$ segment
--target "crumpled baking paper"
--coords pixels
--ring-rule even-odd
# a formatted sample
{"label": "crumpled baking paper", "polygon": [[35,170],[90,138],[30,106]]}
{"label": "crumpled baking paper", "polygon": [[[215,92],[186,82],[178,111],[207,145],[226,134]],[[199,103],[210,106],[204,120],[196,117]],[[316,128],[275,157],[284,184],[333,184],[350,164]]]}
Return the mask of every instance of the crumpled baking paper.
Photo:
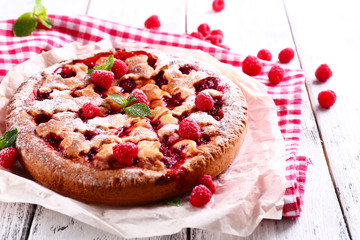
{"label": "crumpled baking paper", "polygon": [[[87,204],[62,196],[42,186],[30,178],[18,164],[10,170],[0,169],[0,201],[7,202],[20,202],[36,204],[72,217],[87,224],[126,238],[147,237],[172,234],[179,232],[184,228],[197,228],[241,236],[249,236],[263,219],[281,219],[285,186],[285,145],[277,123],[276,107],[272,99],[266,92],[266,88],[234,67],[224,64],[207,54],[198,50],[193,50],[157,45],[146,45],[146,46],[193,56],[214,66],[241,88],[247,100],[249,112],[249,128],[243,145],[235,160],[228,169],[215,179],[217,189],[210,202],[203,208],[192,207],[189,201],[189,195],[182,196],[180,207],[168,205],[164,202],[145,206],[127,207],[121,207]],[[128,46],[133,47],[140,44],[128,44],[103,41],[97,43],[83,46],[77,43],[73,43],[60,48],[45,52],[21,64],[10,70],[0,85],[0,131],[5,132],[5,123],[6,105],[20,84],[26,79],[46,67],[61,61],[99,49]]]}

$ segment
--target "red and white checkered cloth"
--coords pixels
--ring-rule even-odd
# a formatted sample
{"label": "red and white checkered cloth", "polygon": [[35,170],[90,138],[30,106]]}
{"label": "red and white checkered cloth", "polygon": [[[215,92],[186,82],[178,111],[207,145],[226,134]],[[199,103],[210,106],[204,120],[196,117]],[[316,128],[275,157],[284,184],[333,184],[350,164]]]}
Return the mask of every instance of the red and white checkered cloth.
{"label": "red and white checkered cloth", "polygon": [[[18,64],[42,52],[55,48],[61,47],[71,42],[76,41],[85,44],[99,41],[103,39],[109,39],[121,42],[139,42],[159,44],[194,49],[199,49],[208,53],[222,62],[230,64],[236,67],[241,67],[242,61],[246,56],[234,53],[228,50],[216,47],[206,42],[184,34],[172,34],[153,30],[149,30],[131,27],[108,21],[98,19],[86,16],[80,16],[74,17],[55,15],[48,15],[53,23],[53,30],[37,30],[29,36],[25,37],[14,37],[12,32],[13,20],[0,21],[0,82],[9,70]],[[279,119],[278,123],[286,144],[287,159],[286,170],[287,186],[284,199],[285,203],[283,211],[283,216],[288,217],[299,217],[301,208],[305,182],[307,166],[309,161],[306,157],[295,156],[299,145],[302,93],[304,82],[304,73],[300,70],[294,70],[286,69],[286,79],[278,85],[274,86],[268,84],[267,75],[269,69],[276,63],[263,62],[264,67],[261,73],[255,78],[267,86],[268,92],[273,98],[276,105]]]}

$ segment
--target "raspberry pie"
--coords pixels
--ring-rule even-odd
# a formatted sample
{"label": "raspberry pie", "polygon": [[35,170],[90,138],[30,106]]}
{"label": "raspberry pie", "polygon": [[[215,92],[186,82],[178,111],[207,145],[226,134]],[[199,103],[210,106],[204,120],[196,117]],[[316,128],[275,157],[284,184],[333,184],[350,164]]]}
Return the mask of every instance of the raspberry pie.
{"label": "raspberry pie", "polygon": [[[144,204],[176,196],[189,191],[197,184],[200,177],[206,174],[215,177],[230,165],[239,151],[247,130],[247,107],[244,95],[231,81],[210,65],[193,58],[154,49],[144,48],[142,49],[120,49],[104,50],[54,65],[33,76],[21,85],[9,103],[7,117],[7,129],[18,128],[18,137],[15,145],[19,151],[21,164],[39,183],[63,195],[86,202],[93,203],[124,205],[133,205]],[[142,115],[137,112],[149,112]]]}

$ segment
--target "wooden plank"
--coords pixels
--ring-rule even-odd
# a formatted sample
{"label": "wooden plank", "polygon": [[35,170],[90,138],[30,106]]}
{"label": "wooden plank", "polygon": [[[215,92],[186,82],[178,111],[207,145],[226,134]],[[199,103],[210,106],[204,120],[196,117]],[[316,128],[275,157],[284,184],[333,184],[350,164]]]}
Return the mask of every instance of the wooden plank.
{"label": "wooden plank", "polygon": [[8,203],[0,202],[0,214],[1,218],[0,223],[0,239],[25,239],[29,231],[29,227],[31,223],[35,210],[36,206],[31,204],[19,203]]}
{"label": "wooden plank", "polygon": [[[33,223],[31,227],[29,236],[29,240],[46,240],[50,239],[54,240],[59,239],[59,240],[66,239],[86,239],[109,240],[121,240],[126,239],[118,236],[117,236],[93,227],[72,218],[39,206],[36,211],[34,217]],[[187,236],[187,232],[185,228],[184,230],[176,234],[165,236],[156,237],[150,238],[136,238],[142,240],[150,239],[155,240],[167,240],[174,239],[185,240]]]}
{"label": "wooden plank", "polygon": [[[43,5],[46,7],[48,14],[60,14],[67,15],[86,14],[87,5],[89,0],[75,0],[77,1],[69,0],[56,1],[48,0],[42,0]],[[35,0],[13,0],[11,1],[3,1],[0,10],[0,20],[10,19],[17,18],[22,14],[26,12],[31,12],[33,11]]]}
{"label": "wooden plank", "polygon": [[[360,237],[360,206],[359,202],[360,194],[359,174],[360,170],[360,154],[359,147],[360,143],[359,112],[360,101],[359,96],[360,83],[356,76],[359,62],[358,57],[360,53],[360,33],[359,29],[360,17],[358,13],[358,1],[349,1],[343,2],[319,0],[315,1],[307,0],[301,2],[288,0],[285,2],[294,36],[294,40],[297,44],[302,65],[308,75],[307,84],[311,101],[321,133],[332,176],[345,216],[350,234],[354,239]],[[319,107],[317,99],[319,91],[330,89],[335,91],[338,97],[335,105],[330,110],[325,110]],[[327,63],[333,71],[333,76],[327,83],[320,83],[315,80],[314,73],[317,67],[323,63]]]}
{"label": "wooden plank", "polygon": [[[264,220],[250,237],[244,239],[349,239],[349,237],[339,204],[331,181],[321,143],[312,111],[305,91],[303,97],[304,101],[303,107],[302,130],[299,154],[312,157],[314,164],[309,166],[307,177],[306,191],[302,216],[298,219],[286,219],[279,221]],[[228,45],[233,51],[248,55],[256,55],[258,50],[262,48],[267,48],[273,52],[273,61],[277,61],[277,53],[286,46],[295,48],[282,1],[253,1],[249,0],[245,1],[227,0],[224,12],[217,13],[211,12],[211,6],[207,1],[191,0],[188,4],[188,28],[190,33],[201,23],[206,21],[212,29],[220,28],[225,32],[224,44]],[[219,233],[213,233],[196,229],[191,232],[192,239],[241,239],[237,237]],[[300,68],[300,62],[296,58],[286,67]],[[326,199],[325,202],[318,199]]]}
{"label": "wooden plank", "polygon": [[[170,1],[166,0],[155,0],[151,1],[145,0],[133,0],[129,1],[125,0],[91,0],[88,13],[89,15],[100,18],[117,22],[126,25],[135,27],[144,28],[144,23],[146,19],[152,15],[158,15],[161,25],[159,31],[163,31],[173,33],[185,33],[185,0],[174,0]],[[110,7],[114,11],[109,11]]]}

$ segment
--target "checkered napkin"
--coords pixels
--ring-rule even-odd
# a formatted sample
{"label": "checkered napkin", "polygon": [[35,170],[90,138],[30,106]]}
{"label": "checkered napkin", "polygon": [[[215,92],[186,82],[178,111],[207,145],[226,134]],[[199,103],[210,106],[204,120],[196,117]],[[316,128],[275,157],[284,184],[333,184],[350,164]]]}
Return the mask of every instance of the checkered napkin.
{"label": "checkered napkin", "polygon": [[[152,44],[159,44],[194,49],[199,49],[208,53],[222,62],[232,65],[236,67],[241,67],[244,55],[234,53],[228,50],[216,47],[206,42],[184,34],[173,34],[162,32],[131,27],[108,21],[98,19],[86,16],[80,16],[74,17],[55,15],[48,15],[53,23],[53,30],[38,30],[26,37],[14,37],[12,32],[13,20],[0,21],[0,82],[9,70],[18,64],[45,51],[55,48],[61,47],[71,42],[75,41],[85,44],[99,41],[103,39],[108,39],[121,42],[142,42]],[[284,199],[285,203],[283,210],[283,216],[288,217],[299,217],[301,208],[305,182],[307,166],[309,161],[306,157],[296,156],[297,149],[299,145],[302,93],[302,89],[304,81],[304,73],[300,70],[285,69],[286,75],[285,80],[276,86],[268,84],[267,74],[270,69],[276,63],[263,62],[263,71],[254,78],[261,82],[267,86],[268,92],[273,98],[277,108],[277,112],[279,119],[278,123],[282,134],[285,140],[287,157],[286,166],[286,172],[287,186]]]}

